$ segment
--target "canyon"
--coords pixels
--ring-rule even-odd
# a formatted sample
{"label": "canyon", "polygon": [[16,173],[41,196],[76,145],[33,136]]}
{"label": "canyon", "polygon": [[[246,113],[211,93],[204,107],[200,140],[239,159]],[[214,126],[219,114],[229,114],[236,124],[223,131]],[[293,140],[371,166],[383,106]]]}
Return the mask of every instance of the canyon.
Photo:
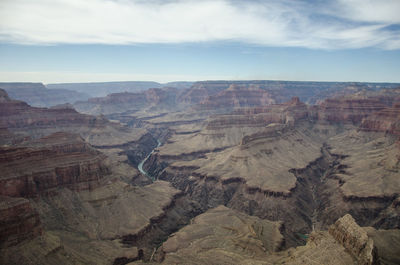
{"label": "canyon", "polygon": [[[103,84],[63,84],[47,85],[48,90],[68,89],[80,93],[101,86],[105,88],[90,98],[82,98],[73,102],[57,102],[56,106],[29,104],[0,88],[0,264],[321,264],[400,264],[400,85],[387,83],[258,81],[208,81],[167,83],[115,83],[106,88]],[[13,90],[26,91],[30,84],[18,84]],[[42,88],[29,90],[41,98]]]}

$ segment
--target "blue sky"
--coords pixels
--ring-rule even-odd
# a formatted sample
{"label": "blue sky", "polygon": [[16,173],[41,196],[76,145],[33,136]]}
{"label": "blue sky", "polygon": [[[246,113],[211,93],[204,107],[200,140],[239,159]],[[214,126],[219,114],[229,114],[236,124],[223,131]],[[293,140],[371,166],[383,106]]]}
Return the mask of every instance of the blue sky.
{"label": "blue sky", "polygon": [[162,82],[178,80],[233,79],[265,79],[292,80],[400,82],[400,0],[351,0],[317,1],[271,0],[260,1],[218,0],[210,1],[174,0],[166,1],[152,0],[148,1],[136,0],[1,0],[0,5],[0,81],[40,81],[45,83],[66,82],[141,80],[150,80]]}

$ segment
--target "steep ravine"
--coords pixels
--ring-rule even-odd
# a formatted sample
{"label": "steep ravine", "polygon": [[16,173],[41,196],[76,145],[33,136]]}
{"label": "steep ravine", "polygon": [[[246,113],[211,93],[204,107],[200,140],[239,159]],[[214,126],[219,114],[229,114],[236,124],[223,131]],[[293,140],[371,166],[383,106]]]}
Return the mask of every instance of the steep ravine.
{"label": "steep ravine", "polygon": [[339,157],[332,156],[327,150],[327,146],[321,147],[321,157],[310,163],[305,169],[292,169],[291,172],[297,177],[297,182],[296,186],[289,195],[266,193],[260,190],[249,189],[244,179],[239,178],[220,181],[218,177],[209,177],[200,175],[195,172],[196,168],[188,168],[168,167],[159,174],[156,178],[171,182],[175,188],[182,190],[187,197],[199,204],[202,212],[221,204],[248,214],[257,216],[261,218],[276,221],[284,221],[285,228],[283,232],[286,239],[286,247],[289,247],[305,243],[305,239],[304,235],[310,233],[313,229],[319,229],[326,226],[319,223],[319,219],[320,213],[323,209],[323,203],[320,199],[320,194],[324,184],[321,177],[331,174],[335,170],[335,166]]}
{"label": "steep ravine", "polygon": [[[193,167],[175,167],[157,164],[156,153],[147,160],[148,166],[152,168],[152,172],[159,172],[157,179],[169,181],[176,188],[182,190],[187,198],[198,203],[203,211],[213,208],[221,204],[240,211],[266,219],[274,221],[280,220],[284,222],[284,233],[287,247],[304,244],[308,233],[314,230],[323,230],[347,213],[351,213],[358,223],[364,226],[373,226],[380,229],[380,223],[387,217],[385,212],[393,203],[393,198],[384,201],[372,198],[361,200],[345,199],[339,187],[344,183],[335,175],[344,171],[347,166],[340,163],[344,157],[330,153],[329,145],[322,145],[321,150],[321,156],[310,163],[304,168],[290,170],[297,178],[296,186],[289,195],[266,193],[260,190],[249,189],[244,180],[240,178],[231,179],[226,181],[221,181],[218,176],[213,177],[200,175],[195,172],[197,168]],[[155,162],[152,166],[149,162]],[[386,226],[384,228],[395,228]]]}
{"label": "steep ravine", "polygon": [[[170,235],[189,223],[191,219],[204,212],[203,211],[199,204],[191,199],[183,191],[182,193],[177,194],[169,205],[164,208],[164,213],[156,218],[151,219],[149,227],[148,226],[137,234],[131,235],[125,235],[122,237],[122,241],[125,245],[130,247],[133,246],[137,247],[140,252],[140,258],[146,261],[159,259],[160,254],[156,251],[161,244],[168,239]],[[158,144],[148,153],[148,155],[141,160],[137,167],[139,171],[153,182],[156,180],[156,176],[147,171],[143,166],[154,152],[156,148],[162,145],[160,140],[156,139]],[[133,260],[123,258],[115,260],[114,264],[125,264]]]}
{"label": "steep ravine", "polygon": [[157,146],[142,160],[138,165],[138,170],[144,175],[150,179],[154,181],[155,180],[154,176],[150,175],[147,171],[143,169],[143,166],[144,164],[154,152],[155,148],[159,147],[161,144],[161,143],[157,138]]}
{"label": "steep ravine", "polygon": [[[273,221],[283,221],[283,228],[282,232],[285,238],[285,248],[302,245],[306,242],[307,237],[312,231],[325,230],[339,218],[347,213],[351,213],[357,221],[364,226],[372,226],[379,227],[377,223],[385,217],[384,212],[391,205],[392,201],[383,202],[371,199],[364,201],[353,201],[344,199],[339,187],[344,183],[334,175],[343,172],[347,166],[340,163],[344,157],[330,153],[330,147],[324,144],[321,148],[321,156],[308,164],[305,168],[289,170],[297,179],[296,186],[289,195],[264,193],[260,190],[249,189],[244,180],[239,178],[224,181],[220,181],[218,177],[207,177],[195,173],[196,168],[185,168],[173,167],[156,163],[157,154],[153,152],[144,159],[142,165],[146,162],[146,168],[152,168],[151,172],[161,172],[155,175],[150,175],[153,180],[157,179],[169,181],[174,187],[183,191],[175,199],[172,204],[165,209],[165,214],[156,219],[152,220],[151,224],[141,236],[124,236],[123,242],[131,246],[135,246],[144,251],[143,260],[158,260],[162,255],[157,249],[169,236],[188,224],[191,219],[211,208],[221,205],[255,216]],[[142,169],[144,173],[149,174],[146,170]]]}

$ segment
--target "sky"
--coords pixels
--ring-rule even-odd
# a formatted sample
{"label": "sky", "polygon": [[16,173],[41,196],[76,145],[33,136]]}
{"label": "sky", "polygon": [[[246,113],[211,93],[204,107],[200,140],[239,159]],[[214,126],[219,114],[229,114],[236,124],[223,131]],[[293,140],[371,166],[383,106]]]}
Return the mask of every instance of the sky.
{"label": "sky", "polygon": [[163,82],[175,81],[259,79],[284,80],[387,82],[400,82],[400,0],[216,0],[210,1],[174,0],[0,0],[0,81],[24,81],[48,83],[143,80]]}

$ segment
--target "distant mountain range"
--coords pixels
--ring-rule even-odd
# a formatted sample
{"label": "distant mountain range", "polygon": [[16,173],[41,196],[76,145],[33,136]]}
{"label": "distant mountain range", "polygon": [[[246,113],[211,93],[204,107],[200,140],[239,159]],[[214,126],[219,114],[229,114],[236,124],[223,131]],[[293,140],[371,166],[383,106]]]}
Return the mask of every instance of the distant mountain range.
{"label": "distant mountain range", "polygon": [[49,84],[20,82],[12,83],[0,83],[0,88],[5,89],[11,98],[24,101],[33,106],[40,107],[49,107],[61,104],[86,101],[90,98],[104,97],[111,94],[124,92],[133,93],[140,93],[149,89],[172,88],[177,89],[177,101],[189,104],[197,104],[203,101],[209,101],[208,97],[215,97],[232,85],[239,87],[247,87],[251,89],[259,89],[268,91],[276,102],[284,102],[290,100],[290,96],[297,96],[302,101],[310,104],[314,104],[319,100],[332,96],[339,93],[351,93],[360,89],[375,90],[386,88],[390,89],[400,87],[399,83],[372,83],[350,82],[323,82],[289,81],[253,80],[230,81],[228,80],[220,80],[218,81],[207,81],[191,82],[183,81],[163,83],[148,81],[97,82],[89,83],[69,83]]}
{"label": "distant mountain range", "polygon": [[161,84],[161,83],[149,81],[127,81],[125,82],[104,82],[82,83],[68,83],[50,84],[46,85],[47,88],[52,89],[63,89],[74,90],[80,92],[89,94],[92,97],[101,97],[105,96],[109,94],[121,92],[137,92],[149,89],[150,88],[175,87],[178,88],[187,88],[191,86],[194,82],[173,82]]}

